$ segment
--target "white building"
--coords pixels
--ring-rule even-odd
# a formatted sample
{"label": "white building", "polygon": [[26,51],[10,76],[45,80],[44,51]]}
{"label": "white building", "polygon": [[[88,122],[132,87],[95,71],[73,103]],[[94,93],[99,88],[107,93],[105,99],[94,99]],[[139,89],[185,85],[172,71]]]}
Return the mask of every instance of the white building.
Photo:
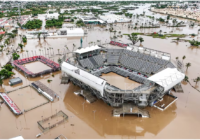
{"label": "white building", "polygon": [[121,23],[126,22],[131,22],[131,19],[125,17],[120,15],[108,14],[107,14],[103,16],[99,16],[100,19],[107,22],[108,23],[123,22]]}
{"label": "white building", "polygon": [[59,14],[58,13],[55,13],[51,14],[47,14],[45,17],[45,19],[49,20],[50,19],[58,19],[59,18]]}
{"label": "white building", "polygon": [[85,17],[80,17],[81,20],[86,24],[103,24],[106,22],[104,21],[92,16],[83,16]]}
{"label": "white building", "polygon": [[62,28],[58,30],[57,34],[61,36],[73,37],[76,36],[84,36],[84,30],[81,28],[75,28],[71,29],[67,28]]}

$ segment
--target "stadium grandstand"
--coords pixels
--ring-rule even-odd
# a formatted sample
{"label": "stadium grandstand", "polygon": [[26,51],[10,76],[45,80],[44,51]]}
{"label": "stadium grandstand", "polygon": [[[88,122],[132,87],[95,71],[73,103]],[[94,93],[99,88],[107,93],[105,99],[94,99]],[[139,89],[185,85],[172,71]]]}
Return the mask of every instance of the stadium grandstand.
{"label": "stadium grandstand", "polygon": [[[67,75],[69,79],[73,84],[78,86],[85,90],[90,92],[99,99],[101,99],[108,104],[114,107],[119,107],[128,102],[134,103],[136,106],[140,107],[153,106],[156,101],[161,99],[165,94],[169,94],[170,90],[184,79],[185,75],[177,70],[175,66],[171,61],[171,54],[151,49],[142,47],[132,46],[122,49],[107,49],[97,45],[93,46],[79,49],[73,52],[74,53],[73,57],[67,59],[67,61],[62,63],[61,70]],[[129,90],[123,90],[119,88],[112,85],[105,80],[100,77],[103,74],[110,73],[108,72],[113,72],[124,77],[128,77],[131,81],[132,80],[141,84],[137,87],[133,89]]]}

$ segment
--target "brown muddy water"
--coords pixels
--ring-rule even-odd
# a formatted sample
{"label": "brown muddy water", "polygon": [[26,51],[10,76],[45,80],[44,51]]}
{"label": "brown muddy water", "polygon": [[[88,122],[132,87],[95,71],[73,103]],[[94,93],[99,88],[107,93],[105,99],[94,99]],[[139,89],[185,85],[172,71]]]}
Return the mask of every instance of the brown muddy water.
{"label": "brown muddy water", "polygon": [[[149,111],[151,118],[139,118],[136,116],[126,116],[118,118],[112,117],[112,112],[113,108],[104,103],[101,99],[91,104],[87,103],[82,97],[76,96],[73,92],[80,89],[72,84],[61,85],[61,72],[54,72],[54,77],[50,74],[35,78],[27,78],[20,72],[13,70],[16,74],[12,77],[20,77],[23,81],[23,83],[10,87],[8,84],[9,79],[5,79],[2,90],[10,91],[29,84],[34,81],[39,80],[57,93],[60,97],[60,99],[37,108],[19,116],[14,115],[4,103],[0,109],[0,138],[10,138],[21,135],[26,139],[34,139],[37,134],[42,132],[41,131],[38,126],[37,121],[50,116],[61,110],[69,116],[68,121],[52,129],[48,132],[42,134],[41,139],[53,139],[61,134],[67,137],[68,139],[73,138],[98,138],[149,138],[153,139],[164,138],[200,138],[199,129],[200,131],[200,111],[198,108],[200,105],[200,93],[187,84],[182,84],[184,93],[174,93],[172,90],[172,94],[178,97],[178,100],[164,111],[161,111],[153,107],[145,108]],[[200,65],[199,56],[200,52],[198,48],[191,48],[188,42],[171,43],[171,38],[163,39],[156,39],[147,36],[143,36],[145,41],[141,44],[145,47],[171,53],[172,63],[178,55],[180,60],[185,54],[186,58],[183,63],[189,62],[193,65],[188,70],[186,74],[193,85],[194,85],[193,79],[200,75]],[[80,38],[55,38],[38,41],[38,39],[29,39],[24,49],[24,53],[20,53],[21,58],[29,57],[35,55],[42,55],[56,62],[63,55],[59,55],[66,51],[65,44],[72,51],[74,43],[76,45],[75,50],[80,46]],[[28,108],[41,103],[46,100],[36,92],[31,90],[28,87],[9,94],[10,96],[20,108]],[[95,42],[100,39],[102,44],[110,42],[110,38],[114,34],[97,27],[90,29],[87,36],[83,37],[83,47],[87,47],[89,42]],[[106,74],[102,77],[108,80],[108,81],[119,85],[123,88],[125,83],[132,83],[126,79],[121,79],[118,75],[112,74],[115,78],[110,78]],[[137,30],[128,30],[127,26],[119,24],[114,28],[125,33],[137,32]],[[34,71],[41,69],[45,69],[46,66],[32,63],[30,68]],[[0,57],[1,64],[3,64],[10,58],[4,52]],[[19,35],[13,43],[15,49],[20,41]],[[126,37],[117,38],[123,42],[129,42]],[[105,47],[112,48],[118,48],[118,47],[106,44]],[[145,29],[144,32],[153,32],[153,29]],[[182,27],[186,30],[190,30],[188,27]],[[52,80],[49,84],[47,81],[48,79]],[[22,34],[26,31],[20,31]],[[116,79],[120,81],[117,84]],[[162,27],[169,31],[166,27]],[[67,57],[71,56],[70,53]]]}
{"label": "brown muddy water", "polygon": [[138,83],[129,79],[130,78],[126,78],[115,73],[111,72],[107,74],[102,74],[101,78],[105,79],[109,84],[117,87],[124,90],[131,90],[139,86],[140,85],[142,85]]}
{"label": "brown muddy water", "polygon": [[[39,61],[36,61],[34,62],[24,64],[25,68],[26,68],[32,72],[35,73],[41,72],[48,69],[50,69],[52,68]],[[36,67],[38,68],[35,68]]]}

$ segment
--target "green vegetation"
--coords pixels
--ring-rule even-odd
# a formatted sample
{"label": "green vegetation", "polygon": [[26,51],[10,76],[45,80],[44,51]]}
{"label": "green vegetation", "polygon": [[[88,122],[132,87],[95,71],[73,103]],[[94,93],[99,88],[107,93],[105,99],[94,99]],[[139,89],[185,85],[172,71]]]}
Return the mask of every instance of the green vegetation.
{"label": "green vegetation", "polygon": [[168,37],[175,37],[182,38],[186,36],[185,34],[164,34],[164,35],[156,33],[152,33],[152,34],[146,36],[152,36],[153,38],[157,38],[166,39]]}
{"label": "green vegetation", "polygon": [[200,42],[196,41],[194,39],[191,41],[188,42],[193,46],[199,46],[200,44]]}
{"label": "green vegetation", "polygon": [[161,22],[165,22],[165,19],[164,19],[160,17],[159,19],[156,19]]}
{"label": "green vegetation", "polygon": [[23,36],[22,39],[23,43],[27,43],[27,39],[26,36]]}
{"label": "green vegetation", "polygon": [[[184,34],[165,34],[163,35],[159,33],[146,34],[142,33],[133,33],[139,35],[152,36],[153,38],[157,38],[166,39],[166,37],[172,37],[183,38],[187,36]],[[122,34],[125,35],[130,35],[128,34]]]}
{"label": "green vegetation", "polygon": [[16,60],[20,57],[19,54],[15,53],[12,54],[13,60]]}
{"label": "green vegetation", "polygon": [[4,84],[3,83],[3,79],[6,79],[11,77],[14,73],[13,74],[12,70],[14,67],[10,64],[6,64],[3,68],[2,66],[2,70],[0,72],[0,85]]}
{"label": "green vegetation", "polygon": [[130,40],[131,41],[133,45],[137,43],[139,40],[141,43],[145,40],[141,37],[138,37],[138,33],[130,33],[132,34],[128,34],[128,40]]}
{"label": "green vegetation", "polygon": [[47,20],[46,22],[46,26],[44,27],[48,28],[53,27],[62,28],[62,24],[63,20],[61,19],[56,20],[58,19],[50,19],[52,20]]}
{"label": "green vegetation", "polygon": [[133,14],[127,13],[125,13],[125,16],[131,18]]}
{"label": "green vegetation", "polygon": [[167,15],[167,20],[171,19],[170,18],[170,15]]}
{"label": "green vegetation", "polygon": [[13,67],[14,68],[11,64],[7,64],[3,67],[1,67],[9,71],[12,71]]}
{"label": "green vegetation", "polygon": [[77,26],[80,27],[85,26],[84,22],[82,20],[78,20],[76,23]]}
{"label": "green vegetation", "polygon": [[23,44],[18,44],[18,45],[21,49],[22,51],[23,49]]}
{"label": "green vegetation", "polygon": [[154,19],[156,17],[147,15],[146,17],[151,18],[149,19]]}
{"label": "green vegetation", "polygon": [[28,29],[37,29],[41,28],[42,24],[42,21],[38,19],[36,19],[32,20],[30,22],[30,20],[24,25],[22,26]]}
{"label": "green vegetation", "polygon": [[186,65],[186,72],[191,65],[191,63],[187,62],[189,63],[186,63],[185,67]]}

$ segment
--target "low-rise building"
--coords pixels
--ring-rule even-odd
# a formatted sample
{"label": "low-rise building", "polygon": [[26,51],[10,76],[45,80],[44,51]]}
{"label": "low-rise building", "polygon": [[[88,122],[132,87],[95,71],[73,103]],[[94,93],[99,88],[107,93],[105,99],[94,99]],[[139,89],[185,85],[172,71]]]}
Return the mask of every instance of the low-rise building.
{"label": "low-rise building", "polygon": [[48,20],[51,19],[58,19],[59,18],[59,14],[58,13],[54,13],[52,14],[48,14],[44,17]]}

